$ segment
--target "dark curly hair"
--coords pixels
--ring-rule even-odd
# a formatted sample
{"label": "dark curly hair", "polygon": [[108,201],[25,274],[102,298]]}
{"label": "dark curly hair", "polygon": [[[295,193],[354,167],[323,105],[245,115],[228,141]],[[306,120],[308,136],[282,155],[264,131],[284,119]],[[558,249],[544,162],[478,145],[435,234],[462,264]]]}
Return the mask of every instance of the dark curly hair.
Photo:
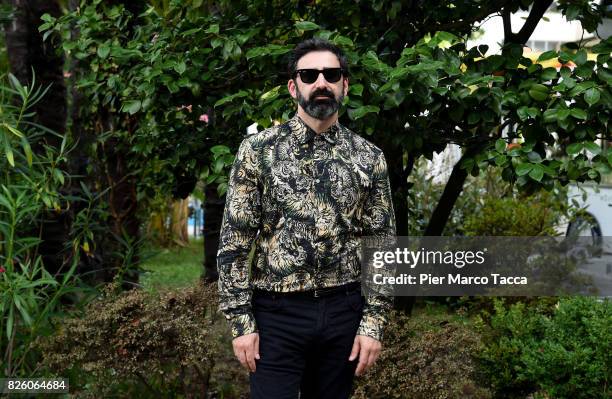
{"label": "dark curly hair", "polygon": [[348,76],[349,74],[347,58],[343,50],[334,44],[326,40],[318,38],[312,38],[304,41],[296,45],[296,46],[288,56],[287,68],[288,78],[294,79],[298,61],[306,54],[315,51],[331,51],[338,59],[343,72],[344,76]]}

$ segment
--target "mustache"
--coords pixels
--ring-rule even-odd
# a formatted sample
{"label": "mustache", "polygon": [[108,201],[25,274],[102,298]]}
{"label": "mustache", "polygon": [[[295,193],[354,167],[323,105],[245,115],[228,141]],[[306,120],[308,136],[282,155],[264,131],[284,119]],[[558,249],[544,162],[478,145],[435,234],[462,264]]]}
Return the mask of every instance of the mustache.
{"label": "mustache", "polygon": [[316,91],[311,94],[310,99],[311,101],[315,99],[318,96],[323,96],[327,97],[331,99],[335,99],[335,97],[333,93],[325,89],[321,89]]}

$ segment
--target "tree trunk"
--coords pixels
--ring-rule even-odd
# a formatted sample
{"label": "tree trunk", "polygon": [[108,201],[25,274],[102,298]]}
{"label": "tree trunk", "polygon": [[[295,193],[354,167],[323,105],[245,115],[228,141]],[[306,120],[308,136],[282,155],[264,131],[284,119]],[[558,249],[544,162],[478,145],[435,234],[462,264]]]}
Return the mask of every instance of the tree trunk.
{"label": "tree trunk", "polygon": [[[404,153],[402,149],[398,147],[387,148],[385,153],[388,160],[389,176],[393,194],[393,202],[396,220],[397,236],[405,236],[409,235],[408,216],[409,218],[407,201],[408,191],[408,184],[407,179],[412,171],[414,164],[414,156],[410,153],[408,157],[408,162],[406,166],[403,165]],[[416,300],[415,296],[397,296],[394,302],[394,308],[410,315]]]}
{"label": "tree trunk", "polygon": [[168,244],[168,233],[166,225],[166,218],[167,216],[165,211],[155,211],[151,216],[147,229],[147,237],[149,237],[154,241],[155,245],[162,247],[166,247]]}
{"label": "tree trunk", "polygon": [[[122,273],[123,278],[122,288],[127,289],[135,287],[138,282],[138,272],[134,266],[139,262],[138,252],[139,230],[140,221],[137,215],[137,206],[138,208],[136,178],[129,172],[127,150],[122,146],[117,137],[113,137],[99,147],[101,152],[100,157],[104,162],[106,185],[109,189],[108,196],[108,203],[110,216],[109,225],[115,239],[107,243],[108,247],[103,251],[110,255],[105,261],[105,281],[112,281],[118,273]],[[107,122],[102,125],[107,125],[112,117],[105,111],[100,117]],[[130,256],[129,265],[126,261],[126,256]],[[128,131],[131,131],[128,123]]]}
{"label": "tree trunk", "polygon": [[173,200],[171,207],[172,209],[171,225],[170,229],[173,243],[183,247],[187,246],[189,242],[188,229],[188,200],[186,199]]}
{"label": "tree trunk", "polygon": [[218,273],[216,263],[216,257],[219,244],[219,237],[225,203],[225,197],[219,198],[216,187],[212,185],[207,185],[205,189],[204,214],[204,272],[202,278],[209,282],[218,280]]}

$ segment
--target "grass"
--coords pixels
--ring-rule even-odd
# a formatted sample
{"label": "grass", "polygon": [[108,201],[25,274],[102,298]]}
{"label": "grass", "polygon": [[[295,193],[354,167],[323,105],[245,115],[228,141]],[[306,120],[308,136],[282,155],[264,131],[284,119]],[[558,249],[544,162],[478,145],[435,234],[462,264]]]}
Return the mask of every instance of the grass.
{"label": "grass", "polygon": [[152,248],[147,251],[150,255],[142,264],[142,268],[144,272],[140,277],[140,281],[146,291],[156,292],[185,287],[192,285],[199,279],[203,271],[203,238],[197,239],[191,239],[187,247],[179,247],[168,249]]}

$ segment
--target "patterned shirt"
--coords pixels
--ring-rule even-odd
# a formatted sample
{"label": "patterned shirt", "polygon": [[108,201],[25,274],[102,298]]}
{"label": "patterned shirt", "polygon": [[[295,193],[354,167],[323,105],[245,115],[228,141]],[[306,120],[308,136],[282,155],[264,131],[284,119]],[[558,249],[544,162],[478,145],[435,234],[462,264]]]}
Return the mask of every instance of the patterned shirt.
{"label": "patterned shirt", "polygon": [[[303,291],[337,286],[360,280],[359,236],[395,236],[395,220],[386,162],[382,150],[337,122],[319,135],[296,115],[285,123],[248,136],[242,141],[230,174],[217,257],[219,276],[219,307],[229,321],[234,337],[256,332],[257,328],[251,308],[252,288],[280,292]],[[366,297],[366,304],[357,334],[382,340],[382,333],[392,301],[390,297],[370,295]],[[251,255],[253,241],[256,249]]]}

